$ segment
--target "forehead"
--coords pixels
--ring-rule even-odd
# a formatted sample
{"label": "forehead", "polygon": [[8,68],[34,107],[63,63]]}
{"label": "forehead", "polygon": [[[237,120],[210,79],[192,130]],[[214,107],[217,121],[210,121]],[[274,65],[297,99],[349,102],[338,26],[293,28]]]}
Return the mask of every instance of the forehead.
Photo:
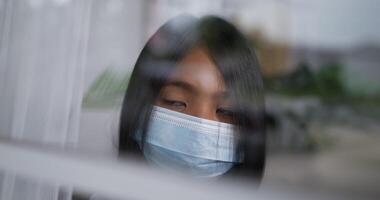
{"label": "forehead", "polygon": [[196,88],[199,92],[208,93],[225,92],[225,86],[223,78],[219,70],[215,64],[210,58],[207,52],[207,50],[201,47],[198,47],[191,50],[183,59],[179,61],[176,68],[169,78],[169,81],[183,81],[190,84]]}

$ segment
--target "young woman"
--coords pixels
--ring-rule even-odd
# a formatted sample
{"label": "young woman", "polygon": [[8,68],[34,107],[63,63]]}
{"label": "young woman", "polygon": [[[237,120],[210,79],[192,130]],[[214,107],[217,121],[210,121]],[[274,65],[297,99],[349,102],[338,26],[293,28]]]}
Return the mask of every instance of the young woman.
{"label": "young woman", "polygon": [[252,177],[260,180],[263,173],[265,157],[265,138],[263,85],[258,62],[253,49],[240,32],[232,25],[223,19],[213,16],[207,16],[200,19],[186,15],[176,17],[165,24],[151,37],[143,49],[135,65],[124,100],[120,119],[119,142],[119,156],[133,155],[147,161],[151,164],[160,168],[188,173],[197,177],[223,177],[227,175],[239,174]]}

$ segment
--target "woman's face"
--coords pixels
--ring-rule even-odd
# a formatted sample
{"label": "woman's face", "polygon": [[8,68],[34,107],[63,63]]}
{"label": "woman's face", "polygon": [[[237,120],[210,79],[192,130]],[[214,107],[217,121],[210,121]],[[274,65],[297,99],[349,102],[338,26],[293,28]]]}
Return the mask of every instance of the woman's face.
{"label": "woman's face", "polygon": [[224,81],[222,76],[218,69],[209,57],[206,50],[200,47],[197,47],[190,51],[178,64],[166,83],[162,88],[159,95],[155,101],[155,105],[169,109],[201,118],[216,121],[228,123],[232,123],[232,113],[230,108],[231,104],[229,100]]}

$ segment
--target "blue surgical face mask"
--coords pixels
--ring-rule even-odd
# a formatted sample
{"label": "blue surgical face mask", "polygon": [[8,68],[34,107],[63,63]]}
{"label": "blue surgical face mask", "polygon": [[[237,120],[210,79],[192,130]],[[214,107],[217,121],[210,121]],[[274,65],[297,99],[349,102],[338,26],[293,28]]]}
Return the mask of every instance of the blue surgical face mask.
{"label": "blue surgical face mask", "polygon": [[[161,168],[185,172],[197,177],[214,177],[225,173],[232,168],[235,163],[239,163],[242,159],[242,155],[238,153],[234,131],[235,127],[233,125],[200,118],[174,111],[156,106],[153,106],[153,108],[143,148],[143,154],[148,161]],[[141,142],[141,132],[136,133],[136,139]]]}

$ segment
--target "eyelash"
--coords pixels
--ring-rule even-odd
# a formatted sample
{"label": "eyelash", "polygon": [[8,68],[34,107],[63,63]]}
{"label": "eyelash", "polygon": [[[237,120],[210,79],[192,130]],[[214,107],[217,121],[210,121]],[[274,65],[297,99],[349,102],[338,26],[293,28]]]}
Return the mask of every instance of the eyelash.
{"label": "eyelash", "polygon": [[[187,107],[186,103],[179,101],[167,99],[163,99],[164,103],[166,103],[166,104],[171,106],[178,107],[182,106],[186,108]],[[216,111],[217,115],[218,114],[229,116],[233,116],[234,114],[234,112],[228,109],[222,108],[218,108]]]}
{"label": "eyelash", "polygon": [[168,105],[177,107],[182,106],[186,107],[186,103],[180,101],[165,99],[163,101]]}
{"label": "eyelash", "polygon": [[219,114],[225,115],[228,116],[233,116],[234,114],[234,112],[230,110],[223,108],[218,108],[216,112]]}

